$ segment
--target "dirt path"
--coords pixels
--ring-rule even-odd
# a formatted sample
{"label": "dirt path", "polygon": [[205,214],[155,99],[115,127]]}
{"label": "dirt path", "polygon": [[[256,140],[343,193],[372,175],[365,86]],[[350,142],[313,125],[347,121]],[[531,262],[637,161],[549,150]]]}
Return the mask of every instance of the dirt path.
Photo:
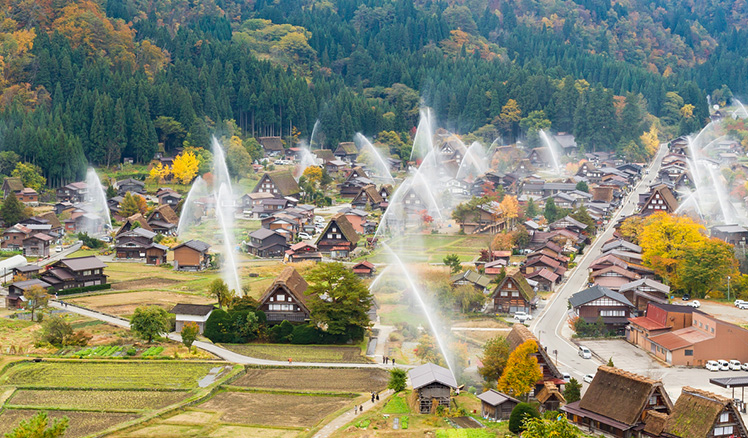
{"label": "dirt path", "polygon": [[315,438],[326,438],[345,425],[352,421],[363,412],[365,412],[385,402],[392,394],[392,390],[388,389],[380,394],[380,400],[374,402],[373,404],[369,401],[363,402],[363,411],[359,411],[358,414],[354,414],[354,410],[353,406],[344,413],[327,424],[312,437]]}

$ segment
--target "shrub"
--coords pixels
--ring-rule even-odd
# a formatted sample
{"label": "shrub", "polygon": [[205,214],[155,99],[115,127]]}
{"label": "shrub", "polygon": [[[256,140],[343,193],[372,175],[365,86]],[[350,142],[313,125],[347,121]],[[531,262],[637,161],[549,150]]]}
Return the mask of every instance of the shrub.
{"label": "shrub", "polygon": [[319,343],[320,339],[320,335],[317,329],[313,326],[309,324],[299,325],[294,327],[291,338],[291,344],[314,344]]}
{"label": "shrub", "polygon": [[407,377],[406,370],[399,368],[392,368],[390,371],[390,376],[388,384],[388,388],[396,392],[399,392],[405,389],[406,385]]}
{"label": "shrub", "polygon": [[540,418],[540,415],[537,409],[529,403],[519,403],[512,411],[510,415],[508,427],[511,432],[517,434],[523,430],[523,423],[526,417]]}
{"label": "shrub", "polygon": [[232,319],[229,314],[224,310],[218,309],[213,311],[206,322],[204,333],[204,335],[214,343],[225,342],[231,342],[234,336],[232,332]]}
{"label": "shrub", "polygon": [[269,331],[271,338],[274,342],[283,343],[290,342],[291,338],[294,328],[292,324],[285,320],[280,324],[276,325],[272,327]]}
{"label": "shrub", "polygon": [[128,356],[132,356],[136,355],[137,351],[134,347],[130,347],[126,352],[127,357]]}

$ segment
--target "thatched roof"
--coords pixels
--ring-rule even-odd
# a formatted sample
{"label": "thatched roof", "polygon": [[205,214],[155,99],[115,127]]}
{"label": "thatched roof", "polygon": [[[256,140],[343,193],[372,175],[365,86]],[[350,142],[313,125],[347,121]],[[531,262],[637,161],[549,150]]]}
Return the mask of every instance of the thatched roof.
{"label": "thatched roof", "polygon": [[517,347],[526,341],[529,340],[535,341],[538,346],[538,353],[543,359],[551,375],[559,379],[563,377],[560,371],[556,367],[545,349],[541,347],[537,339],[525,325],[520,323],[517,323],[513,325],[512,329],[506,338],[510,351],[514,351]]}
{"label": "thatched roof", "polygon": [[285,289],[294,296],[299,303],[306,307],[307,297],[304,292],[308,289],[308,284],[304,279],[292,266],[287,266],[268,288],[265,293],[259,301],[261,303],[265,303],[273,292],[280,287]]}
{"label": "thatched roof", "polygon": [[178,216],[176,214],[172,208],[168,205],[164,204],[157,207],[150,213],[147,219],[151,221],[154,215],[158,212],[160,213],[164,220],[170,224],[178,224],[179,220]]}
{"label": "thatched roof", "polygon": [[258,137],[258,141],[266,152],[275,152],[283,150],[283,143],[281,137]]}
{"label": "thatched roof", "polygon": [[53,211],[49,211],[36,216],[42,220],[46,220],[51,225],[53,229],[60,228],[62,228],[62,225],[57,216]]}
{"label": "thatched roof", "polygon": [[340,142],[335,152],[335,155],[342,153],[346,155],[358,155],[358,150],[354,142]]}
{"label": "thatched roof", "polygon": [[644,420],[645,426],[643,430],[647,433],[652,435],[657,436],[662,433],[663,429],[668,418],[667,414],[650,410],[645,412]]}
{"label": "thatched roof", "polygon": [[321,233],[320,238],[321,239],[327,234],[329,230],[335,223],[339,229],[346,240],[352,243],[357,243],[360,237],[353,227],[353,226],[347,218],[344,213],[339,213],[334,216],[331,219],[324,231]]}
{"label": "thatched roof", "polygon": [[553,382],[547,381],[543,383],[543,386],[536,396],[536,398],[541,404],[546,403],[549,399],[554,398],[561,403],[565,404],[566,400],[557,387]]}
{"label": "thatched roof", "polygon": [[149,231],[153,231],[146,219],[142,214],[138,213],[127,218],[115,235],[118,236],[123,233],[131,230],[136,222],[140,225],[139,226]]}
{"label": "thatched roof", "polygon": [[659,392],[666,404],[668,411],[672,410],[672,404],[661,382],[613,367],[600,366],[592,382],[580,402],[579,407],[583,409],[612,419],[628,425],[634,425],[639,421],[644,410],[648,403],[649,399],[655,392]]}
{"label": "thatched roof", "polygon": [[20,192],[24,187],[20,177],[6,177],[4,181],[3,185],[8,187],[9,190],[13,192]]}
{"label": "thatched roof", "polygon": [[[739,413],[735,411],[730,399],[718,395],[713,393],[685,386],[672,411],[665,423],[663,431],[667,434],[684,438],[701,438],[708,437],[720,414],[724,409],[732,409],[735,418],[741,423],[736,428],[746,430]],[[741,431],[735,430],[736,437]]]}
{"label": "thatched roof", "polygon": [[335,160],[335,156],[333,155],[333,151],[328,149],[318,149],[320,150],[316,150],[312,151],[313,154],[324,163]]}
{"label": "thatched roof", "polygon": [[372,184],[369,184],[361,188],[360,192],[355,196],[354,202],[358,200],[361,195],[365,193],[368,197],[370,204],[374,205],[378,205],[384,201],[382,197],[378,191],[377,192],[376,186]]}
{"label": "thatched roof", "polygon": [[502,281],[497,285],[492,294],[492,298],[496,296],[505,286],[507,282],[513,282],[521,294],[528,303],[530,303],[536,298],[536,294],[520,271],[517,271],[510,275],[506,275]]}

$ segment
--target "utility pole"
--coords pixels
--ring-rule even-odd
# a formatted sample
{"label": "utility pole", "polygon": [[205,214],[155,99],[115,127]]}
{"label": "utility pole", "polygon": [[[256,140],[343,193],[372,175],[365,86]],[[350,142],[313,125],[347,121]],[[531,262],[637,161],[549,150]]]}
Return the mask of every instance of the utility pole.
{"label": "utility pole", "polygon": [[730,301],[730,284],[731,276],[728,275],[727,277],[728,283],[728,301]]}

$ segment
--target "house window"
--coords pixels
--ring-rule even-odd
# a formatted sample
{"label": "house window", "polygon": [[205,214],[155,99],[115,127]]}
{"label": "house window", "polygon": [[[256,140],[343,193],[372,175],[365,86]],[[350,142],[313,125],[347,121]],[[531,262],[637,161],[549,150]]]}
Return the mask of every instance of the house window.
{"label": "house window", "polygon": [[517,291],[512,291],[512,297],[517,297],[519,296],[519,292]]}
{"label": "house window", "polygon": [[693,356],[693,350],[691,349],[687,349],[684,351],[684,355],[687,356]]}
{"label": "house window", "polygon": [[713,435],[716,437],[719,436],[731,435],[733,432],[733,426],[724,426],[722,427],[716,427],[715,426]]}
{"label": "house window", "polygon": [[285,295],[281,294],[277,295],[277,301],[285,301]]}
{"label": "house window", "polygon": [[501,291],[501,296],[504,297],[508,297],[508,291]]}
{"label": "house window", "polygon": [[656,405],[657,403],[657,397],[655,396],[651,396],[649,399],[649,404],[652,405]]}
{"label": "house window", "polygon": [[626,311],[624,310],[601,310],[600,312],[600,316],[607,317],[607,316],[614,317],[625,317],[626,315]]}
{"label": "house window", "polygon": [[729,422],[729,413],[725,412],[723,413],[721,413],[719,419],[719,423],[724,423]]}

